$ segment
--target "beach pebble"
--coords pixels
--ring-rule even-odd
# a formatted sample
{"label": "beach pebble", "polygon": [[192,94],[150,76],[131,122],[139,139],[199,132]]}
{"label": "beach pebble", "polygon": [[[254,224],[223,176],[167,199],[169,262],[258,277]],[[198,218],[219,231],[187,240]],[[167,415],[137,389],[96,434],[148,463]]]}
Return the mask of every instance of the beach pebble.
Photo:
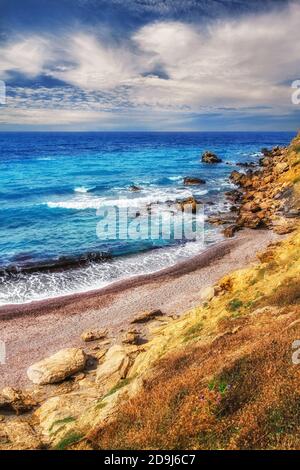
{"label": "beach pebble", "polygon": [[42,360],[39,362],[30,366],[27,371],[27,376],[33,383],[42,385],[60,382],[74,374],[84,369],[86,362],[86,355],[82,349],[72,348],[68,348],[62,350],[51,356]]}
{"label": "beach pebble", "polygon": [[81,334],[81,339],[86,342],[88,342],[102,339],[106,338],[108,332],[107,329],[100,329],[98,330],[90,330],[86,331]]}
{"label": "beach pebble", "polygon": [[163,314],[161,310],[157,309],[158,310],[147,311],[140,314],[131,321],[131,323],[145,323],[149,321],[154,319],[159,316],[163,316]]}

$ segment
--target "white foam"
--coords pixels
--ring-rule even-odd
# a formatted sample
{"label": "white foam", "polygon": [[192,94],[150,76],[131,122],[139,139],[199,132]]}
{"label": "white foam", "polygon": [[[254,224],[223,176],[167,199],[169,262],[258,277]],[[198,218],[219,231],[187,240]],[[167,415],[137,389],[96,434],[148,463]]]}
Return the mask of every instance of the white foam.
{"label": "white foam", "polygon": [[[77,293],[81,293],[101,288],[106,286],[116,281],[123,280],[141,274],[149,274],[157,271],[163,268],[171,266],[182,260],[186,259],[199,253],[205,249],[202,241],[189,242],[184,245],[177,245],[172,247],[162,248],[142,253],[124,257],[118,257],[106,262],[98,264],[93,263],[80,269],[71,269],[63,272],[20,274],[13,277],[0,279],[0,305],[15,304],[22,304]],[[222,237],[215,232],[211,231],[206,237],[206,241],[216,241]]]}
{"label": "white foam", "polygon": [[78,193],[87,193],[96,187],[92,187],[78,186],[80,187],[75,187],[74,191]]}
{"label": "white foam", "polygon": [[[140,196],[112,198],[95,196],[88,194],[77,195],[74,197],[60,201],[50,201],[45,204],[49,207],[53,209],[57,208],[73,210],[99,209],[102,207],[114,206],[121,207],[140,207],[155,203],[164,203],[168,201],[174,201],[180,198],[186,198],[192,196],[192,191],[185,189],[169,189],[167,190],[161,190],[143,191],[144,194]],[[196,193],[199,195],[203,195],[207,193],[207,189]]]}

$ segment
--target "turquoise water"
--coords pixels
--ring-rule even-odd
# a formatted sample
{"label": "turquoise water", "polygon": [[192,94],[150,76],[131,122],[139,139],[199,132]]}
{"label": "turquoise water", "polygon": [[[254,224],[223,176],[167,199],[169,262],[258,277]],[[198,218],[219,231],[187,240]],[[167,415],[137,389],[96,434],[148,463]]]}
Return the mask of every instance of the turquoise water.
{"label": "turquoise water", "polygon": [[[258,161],[262,147],[287,144],[294,135],[290,133],[146,133],[0,133],[0,198],[1,202],[0,215],[0,304],[20,303],[97,288],[119,279],[141,273],[152,272],[199,252],[208,245],[220,239],[220,232],[206,224],[204,242],[182,242],[162,239],[133,241],[112,239],[103,241],[97,237],[96,228],[99,217],[96,210],[109,204],[119,206],[130,204],[138,208],[151,203],[164,203],[193,195],[206,203],[206,214],[224,207],[223,192],[231,188],[227,178],[238,162]],[[21,272],[25,267],[55,262],[63,257],[80,259],[90,253],[111,255],[112,259],[104,262],[91,261],[79,269],[71,268],[63,271]],[[200,162],[201,153],[211,149],[223,159],[223,163],[216,165],[206,165]],[[194,176],[207,180],[205,185],[189,187],[183,185],[184,176]],[[130,191],[130,185],[140,186],[141,190],[137,192]]]}

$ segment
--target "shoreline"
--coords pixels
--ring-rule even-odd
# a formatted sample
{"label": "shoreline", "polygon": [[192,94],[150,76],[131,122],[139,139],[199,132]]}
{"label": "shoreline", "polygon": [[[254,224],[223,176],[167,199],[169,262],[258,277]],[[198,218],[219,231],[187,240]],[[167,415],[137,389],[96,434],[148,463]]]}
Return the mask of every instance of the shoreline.
{"label": "shoreline", "polygon": [[5,342],[7,354],[6,364],[1,366],[0,385],[22,386],[29,385],[26,372],[29,365],[65,347],[84,346],[80,336],[84,330],[97,328],[107,328],[110,339],[113,343],[129,326],[133,318],[138,314],[146,310],[161,309],[165,316],[179,315],[199,304],[203,300],[201,293],[206,288],[214,284],[223,276],[233,270],[243,268],[256,259],[256,253],[262,250],[270,243],[280,238],[270,230],[253,230],[247,229],[238,233],[235,238],[222,241],[193,257],[151,274],[137,276],[116,282],[98,290],[19,305],[0,307],[1,340]]}
{"label": "shoreline", "polygon": [[202,266],[206,265],[220,256],[224,256],[233,247],[239,242],[239,234],[233,239],[225,239],[217,242],[208,247],[196,255],[189,257],[170,266],[145,274],[138,274],[114,281],[105,286],[99,288],[46,298],[47,299],[34,300],[18,304],[7,304],[0,306],[0,319],[13,318],[19,316],[33,313],[42,314],[41,310],[45,307],[56,309],[67,305],[79,299],[81,300],[109,294],[113,294],[119,292],[142,285],[142,284],[157,280],[169,276],[179,276],[199,268],[198,263],[202,263]]}

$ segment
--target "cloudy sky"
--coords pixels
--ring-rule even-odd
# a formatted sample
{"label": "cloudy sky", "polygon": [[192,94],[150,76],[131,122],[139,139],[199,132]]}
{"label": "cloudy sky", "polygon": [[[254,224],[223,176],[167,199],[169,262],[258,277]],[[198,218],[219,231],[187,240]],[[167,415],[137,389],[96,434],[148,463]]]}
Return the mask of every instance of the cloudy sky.
{"label": "cloudy sky", "polygon": [[0,105],[0,130],[292,130],[300,128],[300,106],[291,103],[292,82],[300,77],[300,1],[262,0],[0,0],[0,79],[6,83],[7,103]]}

